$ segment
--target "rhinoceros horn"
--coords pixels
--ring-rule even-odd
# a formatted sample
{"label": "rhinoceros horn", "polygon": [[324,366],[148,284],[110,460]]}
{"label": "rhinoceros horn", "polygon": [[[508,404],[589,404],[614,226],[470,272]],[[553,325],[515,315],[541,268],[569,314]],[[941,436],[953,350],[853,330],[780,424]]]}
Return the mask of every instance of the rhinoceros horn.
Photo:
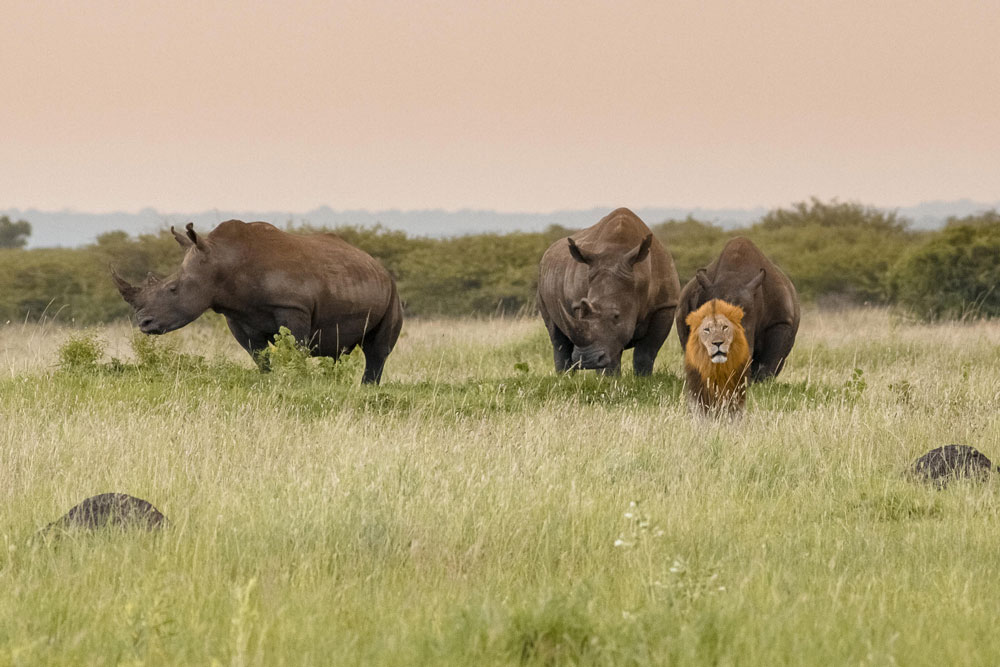
{"label": "rhinoceros horn", "polygon": [[136,298],[140,292],[140,288],[133,286],[121,277],[116,270],[112,267],[111,272],[112,279],[121,295],[127,303],[134,306]]}

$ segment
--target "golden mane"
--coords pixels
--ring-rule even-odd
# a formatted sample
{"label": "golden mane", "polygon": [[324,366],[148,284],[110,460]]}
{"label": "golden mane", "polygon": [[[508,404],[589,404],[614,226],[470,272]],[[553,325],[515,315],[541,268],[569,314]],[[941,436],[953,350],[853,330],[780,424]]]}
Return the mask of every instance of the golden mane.
{"label": "golden mane", "polygon": [[[744,314],[741,308],[720,299],[712,299],[687,315],[685,321],[691,330],[685,348],[685,359],[686,382],[689,394],[702,408],[710,411],[742,409],[745,401],[747,372],[751,361],[749,348],[741,322]],[[713,363],[699,337],[697,331],[706,317],[717,314],[725,316],[733,325],[733,335],[726,361],[722,363]]]}

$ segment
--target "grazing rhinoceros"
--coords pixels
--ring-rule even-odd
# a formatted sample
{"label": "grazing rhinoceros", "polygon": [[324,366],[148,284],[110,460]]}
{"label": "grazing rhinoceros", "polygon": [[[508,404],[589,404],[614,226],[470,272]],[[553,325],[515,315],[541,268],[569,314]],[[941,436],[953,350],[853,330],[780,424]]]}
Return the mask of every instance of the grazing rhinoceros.
{"label": "grazing rhinoceros", "polygon": [[623,349],[634,348],[633,364],[636,375],[650,375],[659,350],[670,332],[679,294],[679,281],[672,257],[639,217],[626,208],[619,208],[591,227],[552,244],[541,258],[537,302],[553,346],[556,372],[572,368],[599,369],[608,375],[619,373]]}
{"label": "grazing rhinoceros", "polygon": [[309,347],[314,355],[336,358],[360,344],[365,356],[364,383],[379,383],[386,359],[398,337],[402,322],[402,309],[393,278],[374,258],[333,234],[295,235],[280,230],[268,223],[231,220],[220,224],[205,237],[196,233],[189,222],[185,234],[170,230],[186,252],[180,270],[162,281],[151,277],[144,286],[132,286],[114,272],[112,276],[123,298],[134,307],[141,332],[160,335],[184,326],[209,309],[224,315],[233,335],[252,356],[265,348],[282,326],[287,327],[297,340]]}
{"label": "grazing rhinoceros", "polygon": [[676,318],[678,337],[684,350],[690,331],[686,319],[688,315],[710,300],[719,299],[741,308],[744,314],[742,322],[751,355],[750,380],[759,381],[776,376],[781,370],[785,360],[792,348],[800,321],[800,307],[796,291],[790,279],[747,238],[737,237],[727,242],[719,257],[706,267],[698,270],[682,290]]}

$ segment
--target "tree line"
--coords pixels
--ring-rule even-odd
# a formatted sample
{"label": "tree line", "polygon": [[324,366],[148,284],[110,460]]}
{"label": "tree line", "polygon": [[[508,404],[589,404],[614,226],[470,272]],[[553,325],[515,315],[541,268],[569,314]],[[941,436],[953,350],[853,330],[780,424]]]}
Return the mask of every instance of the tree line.
{"label": "tree line", "polygon": [[[1000,316],[1000,213],[993,211],[962,218],[950,218],[942,230],[916,231],[894,213],[850,202],[823,202],[815,199],[771,211],[749,227],[730,230],[694,218],[661,222],[650,227],[673,255],[682,285],[718,254],[727,240],[739,235],[747,236],[790,276],[803,300],[823,305],[896,304],[923,320]],[[539,257],[552,242],[575,231],[556,226],[537,233],[484,234],[444,238],[409,237],[405,233],[381,228],[340,227],[331,231],[303,225],[288,228],[296,232],[333,231],[380,260],[394,276],[408,316],[483,316],[533,313]],[[138,282],[149,272],[165,276],[178,268],[183,252],[167,229],[134,237],[120,231],[103,234],[93,244],[80,248],[22,249],[31,225],[0,218],[0,322],[30,320],[46,315],[78,324],[94,324],[129,316],[130,311],[110,281],[109,269],[112,265],[127,279]]]}

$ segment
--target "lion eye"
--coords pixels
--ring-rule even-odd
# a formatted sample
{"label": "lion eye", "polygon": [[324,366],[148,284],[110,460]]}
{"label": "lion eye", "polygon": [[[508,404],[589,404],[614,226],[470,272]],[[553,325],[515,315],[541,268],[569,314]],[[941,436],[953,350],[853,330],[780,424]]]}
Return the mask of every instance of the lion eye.
{"label": "lion eye", "polygon": [[722,327],[723,331],[727,331],[729,327],[726,325],[725,325]]}
{"label": "lion eye", "polygon": [[706,333],[710,333],[710,329],[709,328],[705,328],[703,331]]}

